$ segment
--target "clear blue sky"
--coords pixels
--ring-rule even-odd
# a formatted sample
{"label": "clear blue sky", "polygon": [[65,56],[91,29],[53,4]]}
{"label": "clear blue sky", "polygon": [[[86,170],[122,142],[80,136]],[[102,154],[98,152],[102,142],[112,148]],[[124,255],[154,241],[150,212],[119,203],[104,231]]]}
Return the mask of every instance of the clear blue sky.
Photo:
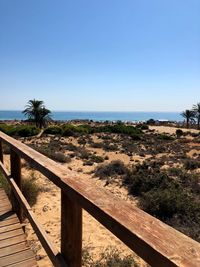
{"label": "clear blue sky", "polygon": [[0,0],[0,109],[23,109],[27,101],[34,98],[44,100],[47,107],[53,110],[79,110],[134,111],[181,111],[200,101],[200,0],[76,0]]}

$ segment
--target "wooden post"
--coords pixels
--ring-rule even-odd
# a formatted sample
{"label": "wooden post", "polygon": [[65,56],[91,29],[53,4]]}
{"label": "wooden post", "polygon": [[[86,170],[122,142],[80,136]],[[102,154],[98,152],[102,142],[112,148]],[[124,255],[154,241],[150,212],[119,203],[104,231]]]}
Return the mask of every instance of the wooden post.
{"label": "wooden post", "polygon": [[0,160],[3,164],[3,152],[2,141],[0,139]]}
{"label": "wooden post", "polygon": [[[10,154],[11,173],[11,177],[14,179],[20,190],[21,190],[21,161],[20,157],[16,152],[11,149]],[[17,214],[20,221],[21,223],[22,221],[22,209],[19,202],[18,201],[16,197],[15,197],[13,192],[11,192],[11,198],[13,209]]]}
{"label": "wooden post", "polygon": [[74,203],[61,189],[61,252],[66,260],[67,263],[69,267],[81,267],[82,263],[82,208],[76,203]]}

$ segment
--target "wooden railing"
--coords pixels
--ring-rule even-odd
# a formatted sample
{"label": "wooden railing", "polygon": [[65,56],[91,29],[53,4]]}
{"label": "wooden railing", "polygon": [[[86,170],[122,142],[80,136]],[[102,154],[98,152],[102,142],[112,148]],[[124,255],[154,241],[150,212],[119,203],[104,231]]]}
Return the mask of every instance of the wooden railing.
{"label": "wooden railing", "polygon": [[[22,143],[0,132],[0,170],[8,180],[11,186],[13,207],[21,219],[21,208],[26,212],[28,218],[40,241],[47,253],[54,266],[81,267],[82,237],[82,209],[84,209],[143,259],[152,266],[159,267],[183,266],[196,267],[200,267],[200,244],[146,213],[138,208],[131,205],[124,201],[118,199],[108,192],[96,186],[93,181],[82,177],[76,173],[67,169]],[[61,245],[60,252],[55,249],[42,227],[37,220],[32,210],[21,192],[21,158],[23,158],[61,189]],[[11,150],[10,154],[11,174],[9,174],[3,163],[3,156],[2,141],[9,146]]]}

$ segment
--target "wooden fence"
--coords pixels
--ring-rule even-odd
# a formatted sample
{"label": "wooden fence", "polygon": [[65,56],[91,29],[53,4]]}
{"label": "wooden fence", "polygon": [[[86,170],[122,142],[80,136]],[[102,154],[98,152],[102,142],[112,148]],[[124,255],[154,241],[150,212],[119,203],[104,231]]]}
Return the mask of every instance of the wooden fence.
{"label": "wooden fence", "polygon": [[[83,178],[78,174],[57,163],[22,143],[0,132],[0,170],[8,180],[11,186],[13,208],[21,220],[22,216],[22,207],[26,214],[33,228],[54,266],[80,267],[82,255],[82,209],[84,209],[92,216],[109,230],[144,260],[152,266],[159,267],[185,266],[190,267],[200,267],[200,244],[138,208],[131,205],[124,201],[117,198],[110,193],[96,186],[93,181]],[[61,243],[60,252],[55,249],[43,228],[37,220],[33,212],[21,191],[21,158],[23,158],[61,189]],[[3,155],[2,142],[10,147],[10,174],[3,164]]]}

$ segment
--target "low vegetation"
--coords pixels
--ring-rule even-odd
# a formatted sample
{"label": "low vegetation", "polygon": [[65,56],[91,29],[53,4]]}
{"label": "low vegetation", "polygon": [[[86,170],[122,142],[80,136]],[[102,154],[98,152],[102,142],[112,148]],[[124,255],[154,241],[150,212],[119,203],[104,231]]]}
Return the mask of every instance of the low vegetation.
{"label": "low vegetation", "polygon": [[30,205],[31,206],[32,206],[37,203],[37,198],[39,194],[42,190],[42,188],[37,184],[36,179],[34,173],[33,173],[29,176],[31,177],[23,177],[22,182],[22,192],[26,199]]}
{"label": "low vegetation", "polygon": [[122,176],[126,174],[128,170],[124,163],[120,160],[115,160],[117,161],[113,161],[107,164],[105,164],[98,166],[97,167],[95,170],[95,176],[101,178],[99,179],[107,180],[111,178],[114,179],[118,177],[118,176]]}
{"label": "low vegetation", "polygon": [[199,196],[200,184],[200,176],[192,174],[183,169],[169,169],[163,172],[159,167],[159,165],[148,163],[143,163],[145,164],[138,165],[128,172],[126,177],[124,179],[124,184],[128,189],[130,194],[138,197],[141,208],[143,209],[152,215],[160,219],[178,229],[184,233],[190,236],[195,240],[200,241],[199,235],[200,231],[200,200]]}
{"label": "low vegetation", "polygon": [[[38,195],[42,191],[41,187],[37,184],[36,179],[34,173],[33,173],[29,176],[31,177],[23,177],[22,180],[22,192],[31,207],[32,206],[36,203]],[[0,187],[4,188],[4,189],[8,196],[10,195],[11,191],[10,186],[8,182],[4,176],[0,173]]]}
{"label": "low vegetation", "polygon": [[25,137],[35,136],[35,135],[39,134],[40,131],[39,128],[35,127],[36,126],[23,125],[19,125],[13,126],[15,125],[0,124],[0,130],[8,135],[12,136]]}
{"label": "low vegetation", "polygon": [[82,261],[83,267],[92,267],[90,266],[97,267],[139,267],[139,266],[135,261],[134,257],[132,255],[122,256],[122,254],[118,249],[110,247],[108,247],[102,252],[99,258],[100,259],[94,260],[94,256],[92,254],[89,248],[84,248],[83,250],[83,254]]}
{"label": "low vegetation", "polygon": [[[184,132],[180,129],[176,129],[176,134],[169,134],[165,133],[159,134],[150,130],[147,124],[138,125],[135,127],[120,122],[113,124],[105,124],[95,123],[75,125],[67,123],[67,124],[52,125],[44,129],[44,133],[41,140],[25,138],[24,141],[43,154],[56,161],[62,163],[69,163],[74,160],[79,160],[78,164],[82,164],[78,169],[85,172],[84,166],[94,166],[87,169],[95,174],[94,176],[104,180],[106,185],[113,182],[125,187],[130,195],[138,200],[138,204],[142,209],[186,234],[196,240],[200,242],[200,177],[199,172],[200,166],[199,141],[199,133]],[[34,126],[25,125],[21,126],[11,126],[0,123],[0,129],[10,135],[18,137],[36,135],[40,130]],[[122,153],[130,164],[126,166],[122,160],[112,160],[112,158],[118,158],[117,153],[120,159]],[[91,266],[107,266],[103,260],[97,264],[96,262]],[[34,179],[29,179],[30,185],[26,186],[31,187],[34,183]],[[9,153],[8,149],[4,146],[4,150]],[[151,120],[148,124],[154,124]],[[109,158],[112,162],[106,162]],[[192,149],[194,154],[189,153]],[[34,192],[33,188],[29,189]]]}
{"label": "low vegetation", "polygon": [[[140,130],[144,127],[138,127],[128,126],[123,123],[116,123],[118,124],[100,126],[80,125],[76,126],[71,124],[64,124],[60,126],[49,126],[49,127],[45,129],[44,133],[56,135],[57,134],[64,136],[76,136],[89,134],[98,133],[113,133],[129,135],[133,137],[134,138],[140,138],[141,133],[142,135],[142,130]],[[146,125],[145,128],[146,130]]]}
{"label": "low vegetation", "polygon": [[8,182],[5,178],[1,172],[0,173],[0,188],[3,188],[5,190],[6,194],[8,194],[9,196],[10,191],[10,187]]}
{"label": "low vegetation", "polygon": [[71,158],[63,153],[58,151],[58,152],[53,149],[51,148],[53,147],[45,146],[41,146],[39,147],[35,147],[36,150],[46,156],[52,159],[53,160],[54,160],[61,163],[67,163],[71,162]]}

